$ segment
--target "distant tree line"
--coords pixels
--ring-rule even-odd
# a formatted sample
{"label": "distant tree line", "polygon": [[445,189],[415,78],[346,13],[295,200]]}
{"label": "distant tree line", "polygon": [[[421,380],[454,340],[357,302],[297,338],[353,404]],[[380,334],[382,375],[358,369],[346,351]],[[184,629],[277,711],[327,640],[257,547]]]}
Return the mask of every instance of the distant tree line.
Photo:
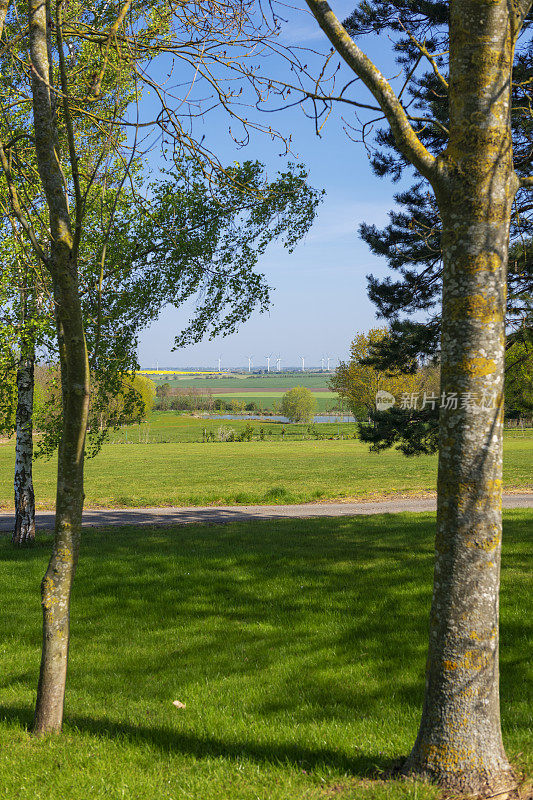
{"label": "distant tree line", "polygon": [[[155,394],[155,387],[152,381],[141,375],[123,377],[115,394],[108,398],[105,404],[98,402],[98,391],[93,396],[89,411],[87,451],[89,456],[95,455],[108,432],[123,425],[145,421],[154,406]],[[33,430],[39,440],[36,456],[44,455],[49,457],[56,449],[61,429],[61,379],[59,366],[55,364],[36,364],[34,370],[33,397]],[[2,404],[2,423],[0,430],[6,435],[11,435],[15,427],[16,402]]]}
{"label": "distant tree line", "polygon": [[156,408],[161,411],[225,411],[236,414],[245,412],[258,413],[266,413],[261,404],[256,402],[245,403],[236,399],[226,400],[213,396],[212,390],[193,387],[189,388],[183,388],[172,387],[167,382],[156,388]]}

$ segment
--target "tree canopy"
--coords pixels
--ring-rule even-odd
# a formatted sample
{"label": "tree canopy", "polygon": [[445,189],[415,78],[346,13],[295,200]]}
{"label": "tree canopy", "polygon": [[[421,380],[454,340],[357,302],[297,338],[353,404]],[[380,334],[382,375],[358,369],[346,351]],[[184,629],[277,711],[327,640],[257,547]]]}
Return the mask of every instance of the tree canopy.
{"label": "tree canopy", "polygon": [[377,368],[366,362],[374,346],[383,345],[385,349],[390,337],[388,328],[372,328],[366,333],[361,332],[356,334],[350,346],[350,359],[346,362],[341,362],[330,380],[330,385],[347,403],[355,417],[368,417],[373,415],[376,410],[376,400],[378,392],[383,391],[393,395],[394,403],[397,408],[401,408],[403,395],[420,395],[420,405],[423,401],[422,396],[425,389],[427,394],[438,392],[438,377],[435,370],[420,371],[416,374],[404,374],[391,367],[387,370]]}
{"label": "tree canopy", "polygon": [[[153,0],[140,4],[102,0],[85,7],[76,2],[52,4],[29,0],[28,7],[17,0],[0,5],[0,163],[5,184],[0,209],[18,241],[24,242],[48,292],[54,320],[61,377],[62,425],[59,448],[54,546],[42,585],[43,646],[33,731],[39,735],[61,729],[68,657],[71,589],[79,554],[83,501],[84,461],[91,388],[91,370],[99,372],[98,388],[106,386],[100,364],[115,359],[115,368],[105,372],[117,390],[120,372],[132,357],[127,335],[138,330],[125,296],[134,278],[127,263],[107,258],[127,209],[122,203],[124,187],[130,188],[137,210],[154,212],[150,196],[142,196],[137,181],[140,155],[144,160],[157,143],[173,169],[187,173],[186,157],[196,160],[207,181],[225,173],[220,161],[193,125],[214,107],[231,120],[233,140],[246,140],[250,125],[240,106],[241,88],[233,78],[246,76],[245,66],[278,32],[277,22],[255,12],[254,3],[222,2],[169,3]],[[246,240],[243,251],[227,249],[216,268],[225,275],[212,295],[206,291],[205,314],[191,331],[192,338],[213,323],[228,329],[242,319],[243,309],[233,300],[241,288],[248,252],[262,244],[260,230],[275,232],[281,205],[267,192],[266,205],[254,191],[254,205],[238,212],[249,219],[240,231]],[[162,253],[172,253],[172,226],[159,232],[166,246],[155,235],[145,256],[153,262],[154,287],[149,280],[138,280],[137,293],[176,299]],[[177,290],[180,298],[207,290],[206,275],[214,271],[193,253],[198,273],[187,272]],[[251,293],[243,292],[243,306],[249,309],[252,296],[265,300],[263,282],[254,274]],[[235,183],[239,176],[225,176],[227,197],[242,195],[243,186]],[[211,214],[207,231],[218,241],[223,215]],[[95,214],[102,216],[96,239],[90,220]],[[275,137],[269,125],[255,125]],[[154,227],[136,230],[151,236]],[[214,318],[214,309],[221,310],[221,320]],[[298,237],[291,218],[289,229]],[[104,299],[103,285],[111,284]]]}
{"label": "tree canopy", "polygon": [[313,394],[308,388],[300,386],[296,386],[287,391],[282,397],[280,409],[282,415],[286,416],[291,422],[301,423],[313,421],[312,420],[317,408],[317,401]]}

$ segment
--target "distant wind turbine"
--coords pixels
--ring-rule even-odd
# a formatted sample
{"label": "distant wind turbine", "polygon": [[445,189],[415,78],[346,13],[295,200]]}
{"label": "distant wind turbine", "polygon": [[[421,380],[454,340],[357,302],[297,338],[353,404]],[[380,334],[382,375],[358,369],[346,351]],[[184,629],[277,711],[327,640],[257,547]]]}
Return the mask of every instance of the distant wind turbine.
{"label": "distant wind turbine", "polygon": [[300,356],[302,363],[302,372],[306,371],[305,370],[305,361],[304,356]]}
{"label": "distant wind turbine", "polygon": [[248,372],[251,372],[251,368],[253,367],[253,355],[249,355],[251,356],[248,356]]}
{"label": "distant wind turbine", "polygon": [[281,370],[281,358],[279,355],[277,359],[276,358],[276,363],[277,371],[280,372]]}
{"label": "distant wind turbine", "polygon": [[218,361],[218,371],[220,374],[221,370],[221,356],[219,356]]}
{"label": "distant wind turbine", "polygon": [[270,365],[271,355],[266,355],[268,356],[265,356],[267,363],[267,371],[269,374],[270,370]]}

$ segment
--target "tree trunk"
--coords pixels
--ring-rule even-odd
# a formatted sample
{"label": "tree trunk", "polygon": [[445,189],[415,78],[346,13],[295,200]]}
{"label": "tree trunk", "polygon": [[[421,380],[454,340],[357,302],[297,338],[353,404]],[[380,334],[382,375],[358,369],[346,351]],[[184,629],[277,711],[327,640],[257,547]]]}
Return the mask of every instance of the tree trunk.
{"label": "tree trunk", "polygon": [[21,546],[33,543],[35,539],[35,504],[32,474],[33,444],[33,427],[32,423],[34,384],[34,364],[35,360],[34,347],[23,348],[17,373],[17,385],[18,399],[16,415],[16,451],[14,485],[15,501],[15,526],[11,543]]}
{"label": "tree trunk", "polygon": [[498,658],[498,605],[500,572],[504,353],[507,255],[511,206],[518,183],[513,168],[509,113],[514,34],[506,0],[482,6],[469,0],[455,0],[451,4],[450,37],[450,142],[443,158],[449,179],[437,195],[443,223],[443,292],[440,440],[436,553],[425,697],[419,735],[404,770],[425,775],[459,792],[494,794],[514,787],[514,778],[503,747],[500,726]]}
{"label": "tree trunk", "polygon": [[43,645],[33,731],[40,735],[49,732],[60,732],[62,724],[69,648],[70,598],[79,552],[84,493],[83,486],[84,451],[89,399],[89,368],[76,279],[59,269],[57,273],[66,279],[62,288],[56,284],[54,296],[58,316],[57,323],[60,356],[63,405],[63,428],[58,457],[58,474],[54,546],[51,558],[41,585],[41,602],[43,610]]}
{"label": "tree trunk", "polygon": [[[56,102],[52,99],[50,89],[54,75],[48,32],[52,29],[43,0],[31,0],[28,5],[33,109],[37,162],[49,212],[50,226],[50,256],[46,261],[54,284],[54,302],[61,370],[63,425],[58,457],[58,477],[56,503],[55,535],[52,555],[41,585],[41,602],[43,610],[43,645],[33,731],[37,734],[60,731],[62,725],[69,643],[70,597],[79,551],[83,502],[83,477],[84,451],[89,399],[89,369],[78,284],[77,261],[77,241],[73,233],[62,171],[58,159],[56,120]],[[81,220],[82,208],[76,203],[77,223]],[[71,153],[71,166],[73,173],[76,168],[75,154]]]}
{"label": "tree trunk", "polygon": [[[440,440],[436,556],[424,706],[417,739],[403,772],[427,776],[460,792],[497,794],[514,788],[514,777],[503,748],[500,728],[498,674],[498,606],[501,539],[502,444],[506,274],[511,206],[520,183],[513,169],[510,108],[514,46],[532,0],[489,0],[449,0],[449,139],[447,149],[435,159],[420,140],[389,83],[348,34],[324,0],[306,0],[313,14],[343,59],[372,92],[388,122],[399,151],[433,186],[442,218],[443,288]],[[522,183],[533,189],[533,175]]]}

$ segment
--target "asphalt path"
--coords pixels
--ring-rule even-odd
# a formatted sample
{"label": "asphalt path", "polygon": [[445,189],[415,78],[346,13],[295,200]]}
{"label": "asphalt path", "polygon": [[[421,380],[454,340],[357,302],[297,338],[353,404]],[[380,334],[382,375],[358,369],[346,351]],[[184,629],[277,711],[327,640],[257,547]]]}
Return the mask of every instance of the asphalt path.
{"label": "asphalt path", "polygon": [[[312,518],[366,515],[388,513],[435,511],[436,507],[436,497],[411,497],[365,502],[322,503],[294,505],[193,507],[169,507],[161,508],[85,510],[83,516],[83,527],[102,527],[131,525],[138,526],[197,524],[220,524],[237,521],[246,521],[262,519]],[[524,508],[533,509],[533,493],[504,494],[503,501],[503,509]],[[52,529],[54,524],[54,512],[44,512],[36,513],[36,528],[42,530]],[[0,532],[6,533],[12,530],[14,521],[13,512],[2,512],[0,516]]]}

